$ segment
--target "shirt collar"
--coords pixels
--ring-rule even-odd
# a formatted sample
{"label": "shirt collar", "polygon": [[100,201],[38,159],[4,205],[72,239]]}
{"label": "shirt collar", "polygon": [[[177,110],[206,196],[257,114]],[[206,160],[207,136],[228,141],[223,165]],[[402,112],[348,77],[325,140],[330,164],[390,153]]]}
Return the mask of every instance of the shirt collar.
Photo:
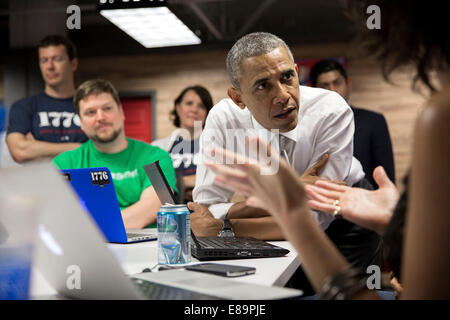
{"label": "shirt collar", "polygon": [[286,132],[282,132],[276,133],[276,131],[270,131],[263,127],[252,115],[251,118],[253,124],[253,128],[258,131],[258,136],[266,141],[268,136],[270,133],[270,142],[273,143],[275,139],[276,140],[278,146],[279,135],[282,135],[296,142],[297,142],[298,138],[298,134],[297,133],[299,126],[299,120],[297,124],[297,125],[293,130]]}

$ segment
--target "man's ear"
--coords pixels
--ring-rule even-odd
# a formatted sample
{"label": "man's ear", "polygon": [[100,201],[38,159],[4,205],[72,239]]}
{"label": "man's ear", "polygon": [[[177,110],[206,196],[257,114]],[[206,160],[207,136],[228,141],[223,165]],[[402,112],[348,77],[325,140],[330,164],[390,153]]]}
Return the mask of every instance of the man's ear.
{"label": "man's ear", "polygon": [[73,58],[71,62],[72,68],[72,72],[75,72],[77,70],[78,66],[78,58],[74,58],[74,60]]}
{"label": "man's ear", "polygon": [[78,113],[78,115],[80,119],[80,128],[84,133],[84,127],[81,115]]}
{"label": "man's ear", "polygon": [[235,87],[230,87],[227,92],[229,97],[233,100],[233,102],[237,105],[242,109],[245,109],[246,106],[244,102],[242,101],[241,94],[238,89],[234,88]]}
{"label": "man's ear", "polygon": [[297,64],[294,64],[294,67],[298,77],[299,74],[299,69]]}
{"label": "man's ear", "polygon": [[125,114],[123,109],[122,104],[119,104],[119,106],[120,112],[123,118],[124,121],[125,119]]}

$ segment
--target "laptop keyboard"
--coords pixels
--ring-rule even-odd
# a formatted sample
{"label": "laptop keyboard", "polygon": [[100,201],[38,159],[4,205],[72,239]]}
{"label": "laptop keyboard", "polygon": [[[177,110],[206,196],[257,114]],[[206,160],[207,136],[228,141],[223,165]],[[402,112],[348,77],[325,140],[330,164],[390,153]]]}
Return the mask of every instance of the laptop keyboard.
{"label": "laptop keyboard", "polygon": [[196,292],[179,288],[169,286],[149,281],[141,280],[142,279],[131,278],[133,282],[144,295],[146,298],[153,300],[195,300],[199,299],[204,300],[216,300],[220,298]]}
{"label": "laptop keyboard", "polygon": [[228,239],[224,238],[216,238],[212,237],[206,239],[198,238],[198,241],[203,249],[210,249],[214,248],[225,249],[243,249],[262,248],[266,247],[270,248],[272,247],[270,244],[254,243],[248,241],[247,239],[233,238]]}

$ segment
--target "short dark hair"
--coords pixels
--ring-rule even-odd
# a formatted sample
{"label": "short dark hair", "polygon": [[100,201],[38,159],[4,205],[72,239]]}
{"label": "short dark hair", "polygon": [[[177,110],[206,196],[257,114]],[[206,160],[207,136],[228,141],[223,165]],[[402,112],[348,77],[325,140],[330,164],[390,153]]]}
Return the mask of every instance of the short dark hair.
{"label": "short dark hair", "polygon": [[279,37],[273,34],[265,32],[255,32],[246,35],[237,40],[236,42],[227,54],[226,65],[231,84],[236,88],[240,88],[241,72],[241,64],[244,59],[265,54],[279,47],[284,47],[293,63],[294,59],[291,51],[288,45]]}
{"label": "short dark hair", "polygon": [[41,40],[38,45],[38,50],[41,48],[45,48],[50,46],[54,46],[63,45],[65,48],[67,53],[70,60],[71,61],[75,58],[77,58],[77,51],[75,46],[72,41],[65,37],[60,35],[49,35],[41,39]]}
{"label": "short dark hair", "polygon": [[79,86],[75,93],[73,98],[75,110],[77,114],[80,114],[80,110],[79,105],[80,101],[86,97],[92,95],[98,95],[102,93],[110,93],[113,98],[119,107],[120,109],[120,99],[118,94],[112,83],[106,80],[100,79],[93,79],[84,82]]}
{"label": "short dark hair", "polygon": [[174,108],[171,113],[171,118],[173,122],[173,123],[176,127],[180,127],[181,126],[180,119],[176,111],[176,105],[180,103],[183,99],[184,95],[189,91],[191,90],[195,92],[200,98],[202,102],[205,107],[207,113],[207,115],[213,106],[213,101],[211,96],[208,90],[205,88],[201,86],[197,85],[194,86],[190,86],[185,88],[178,96],[174,101]]}
{"label": "short dark hair", "polygon": [[312,86],[316,87],[319,76],[324,73],[331,71],[337,71],[346,79],[344,80],[348,80],[348,76],[346,71],[342,64],[335,60],[331,59],[323,59],[314,64],[310,71],[309,76],[310,81],[312,85]]}

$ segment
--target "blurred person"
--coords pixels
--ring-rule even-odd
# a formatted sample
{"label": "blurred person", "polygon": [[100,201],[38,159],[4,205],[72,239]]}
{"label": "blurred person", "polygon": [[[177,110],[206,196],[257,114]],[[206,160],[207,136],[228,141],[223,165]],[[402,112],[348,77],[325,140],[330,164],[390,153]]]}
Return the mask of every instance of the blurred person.
{"label": "blurred person", "polygon": [[44,92],[22,99],[12,105],[9,114],[6,142],[12,157],[18,164],[33,160],[45,158],[50,159],[62,152],[76,148],[83,142],[88,139],[81,129],[79,116],[75,112],[72,98],[75,91],[74,74],[78,66],[78,60],[75,47],[71,41],[64,37],[57,35],[49,35],[42,39],[38,46],[39,67],[45,84]]}
{"label": "blurred person", "polygon": [[310,71],[309,75],[312,86],[330,90],[339,93],[349,104],[353,112],[355,125],[354,142],[354,156],[361,162],[363,169],[367,174],[367,178],[372,185],[377,186],[371,174],[377,166],[382,166],[391,180],[395,183],[395,175],[394,160],[391,141],[387,124],[383,115],[379,113],[368,110],[355,107],[350,104],[350,95],[351,87],[347,72],[343,66],[337,61],[324,59],[313,65]]}
{"label": "blurred person", "polygon": [[80,117],[82,129],[90,139],[76,149],[62,153],[53,159],[53,163],[60,169],[72,169],[98,167],[108,167],[111,173],[120,207],[125,228],[144,228],[155,223],[161,203],[143,168],[147,164],[158,160],[162,170],[170,186],[176,191],[175,175],[171,159],[168,153],[161,149],[143,142],[126,137],[124,131],[124,114],[117,91],[110,82],[100,79],[94,79],[81,83],[74,96],[75,110]]}
{"label": "blurred person", "polygon": [[5,104],[0,104],[0,133],[4,131],[6,115],[6,109],[4,105]]}
{"label": "blurred person", "polygon": [[4,148],[8,148],[6,147],[6,143],[4,143],[5,139],[5,134],[4,129],[5,125],[6,113],[6,109],[4,105],[2,104],[0,104],[0,167],[4,166],[3,165],[2,157],[4,152]]}
{"label": "blurred person", "polygon": [[[381,62],[384,75],[388,80],[391,72],[404,65],[412,64],[416,72],[413,84],[420,80],[432,92],[416,121],[411,173],[404,192],[399,198],[397,190],[381,166],[372,173],[380,189],[366,192],[353,188],[342,188],[319,181],[313,186],[304,186],[296,173],[281,159],[278,175],[260,175],[261,166],[256,164],[244,164],[232,166],[209,164],[210,168],[217,172],[216,183],[244,192],[248,197],[247,204],[267,208],[277,221],[288,239],[292,242],[302,260],[302,264],[320,298],[331,299],[378,299],[378,295],[366,286],[366,273],[353,269],[325,236],[309,214],[311,207],[320,208],[335,216],[341,216],[373,229],[384,235],[387,252],[387,259],[402,287],[400,299],[450,299],[448,266],[450,262],[449,246],[450,222],[450,205],[446,198],[450,185],[450,146],[444,138],[450,136],[450,50],[449,39],[439,33],[446,14],[444,10],[435,10],[433,6],[424,6],[422,2],[347,0],[347,9],[352,19],[361,26],[359,44],[365,53]],[[382,13],[382,26],[380,30],[370,30],[366,28],[366,8],[370,5],[378,5]],[[237,155],[228,153],[227,157],[235,159]],[[437,74],[438,84],[433,79],[433,74]]]}
{"label": "blurred person", "polygon": [[174,108],[171,113],[173,119],[173,123],[178,129],[173,132],[170,136],[162,139],[155,140],[152,145],[160,147],[171,155],[178,179],[182,179],[182,186],[184,190],[179,190],[183,195],[183,202],[192,201],[192,191],[195,185],[195,179],[199,153],[199,138],[207,116],[213,105],[212,97],[207,89],[198,85],[186,87],[178,96],[174,102]]}

